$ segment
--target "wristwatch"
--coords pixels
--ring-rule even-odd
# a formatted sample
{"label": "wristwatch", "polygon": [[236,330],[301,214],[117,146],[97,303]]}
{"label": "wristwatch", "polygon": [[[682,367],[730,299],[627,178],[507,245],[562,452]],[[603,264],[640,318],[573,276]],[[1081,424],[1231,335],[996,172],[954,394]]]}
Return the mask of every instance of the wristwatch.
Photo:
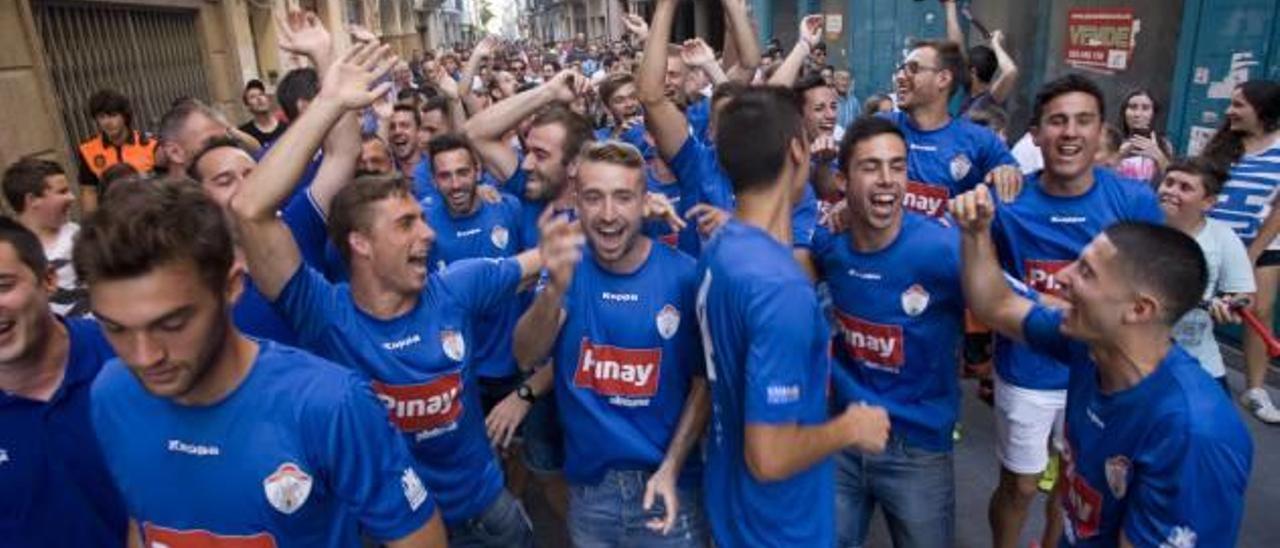
{"label": "wristwatch", "polygon": [[534,403],[537,397],[532,388],[527,384],[520,384],[515,392],[518,397],[523,400],[530,403]]}

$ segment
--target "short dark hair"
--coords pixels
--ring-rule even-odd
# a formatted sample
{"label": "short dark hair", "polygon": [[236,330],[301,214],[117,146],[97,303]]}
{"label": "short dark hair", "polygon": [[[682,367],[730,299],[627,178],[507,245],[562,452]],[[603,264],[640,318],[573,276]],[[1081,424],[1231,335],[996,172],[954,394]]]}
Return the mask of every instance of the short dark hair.
{"label": "short dark hair", "polygon": [[187,175],[193,180],[197,182],[201,181],[197,168],[197,166],[205,155],[214,150],[228,147],[237,149],[243,151],[252,157],[252,154],[244,148],[240,141],[228,135],[221,135],[209,139],[192,158],[188,166]]}
{"label": "short dark hair", "polygon": [[629,84],[633,84],[635,81],[633,76],[629,74],[613,74],[605,78],[603,82],[599,85],[598,92],[600,98],[603,103],[607,105],[612,96],[617,93],[620,89]]}
{"label": "short dark hair", "polygon": [[798,101],[798,106],[803,109],[806,98],[806,94],[811,90],[823,87],[831,87],[827,83],[821,76],[819,72],[811,71],[801,76],[795,83],[792,88]]}
{"label": "short dark hair", "polygon": [[104,196],[99,208],[82,227],[73,249],[73,262],[77,277],[91,285],[98,281],[126,279],[143,275],[162,265],[184,260],[193,262],[203,283],[221,297],[234,259],[234,247],[226,216],[222,210],[195,182],[188,179],[144,177],[140,176],[116,182]]}
{"label": "short dark hair", "polygon": [[421,115],[430,113],[436,111],[441,111],[447,114],[448,100],[442,96],[437,95],[426,98],[419,106],[418,111],[420,114],[418,120],[419,125],[421,125]]}
{"label": "short dark hair", "polygon": [[31,270],[37,280],[42,280],[48,270],[48,261],[41,243],[36,235],[29,229],[17,221],[8,217],[0,216],[0,242],[9,243],[14,249],[20,261]]}
{"label": "short dark hair", "polygon": [[945,70],[951,73],[953,77],[953,82],[949,89],[949,95],[954,95],[958,90],[968,87],[968,71],[963,51],[957,43],[947,40],[923,40],[913,43],[912,49],[925,48],[933,49],[936,53],[940,70]]}
{"label": "short dark hair", "polygon": [[1149,89],[1143,88],[1136,88],[1129,91],[1125,96],[1121,102],[1119,111],[1120,124],[1119,128],[1126,137],[1132,134],[1133,128],[1130,127],[1125,112],[1128,108],[1129,103],[1134,97],[1145,96],[1152,102],[1152,116],[1150,129],[1154,131],[1158,129],[1158,125],[1163,108],[1161,104],[1155,96]]}
{"label": "short dark hair", "polygon": [[869,116],[879,113],[879,107],[880,103],[886,100],[893,101],[887,94],[878,93],[872,95],[865,100],[862,105],[862,116]]}
{"label": "short dark hair", "polygon": [[1085,76],[1077,74],[1068,74],[1043,85],[1035,96],[1030,126],[1039,127],[1046,105],[1060,96],[1076,92],[1090,94],[1095,100],[1098,106],[1099,119],[1105,119],[1105,98],[1099,86],[1091,79]]}
{"label": "short dark hair", "polygon": [[726,81],[714,87],[711,99],[711,103],[712,107],[723,100],[736,98],[746,91],[751,88],[746,84],[735,81]]}
{"label": "short dark hair", "polygon": [[371,175],[358,177],[350,184],[345,186],[334,196],[330,209],[328,224],[330,238],[344,260],[349,266],[351,259],[349,236],[352,232],[367,229],[371,222],[370,207],[375,203],[391,197],[412,197],[412,182],[399,173],[384,175]]}
{"label": "short dark hair", "polygon": [[562,149],[563,159],[563,165],[569,165],[577,156],[584,144],[594,139],[594,131],[590,122],[583,116],[560,104],[553,104],[538,112],[532,120],[531,127],[538,127],[555,124],[561,126],[565,133]]}
{"label": "short dark hair", "polygon": [[976,79],[985,84],[989,84],[994,76],[999,66],[997,58],[993,49],[985,45],[978,45],[969,49],[968,54],[968,61],[970,68],[972,68]]}
{"label": "short dark hair", "polygon": [[393,108],[393,114],[398,113],[405,112],[409,113],[414,121],[415,126],[421,127],[421,115],[418,109],[413,106],[413,105],[405,103],[396,103]]}
{"label": "short dark hair", "polygon": [[246,84],[242,92],[242,102],[247,103],[247,93],[251,90],[257,90],[266,93],[266,88],[263,82],[258,79],[251,79]]}
{"label": "short dark hair", "polygon": [[1115,153],[1119,151],[1125,140],[1124,134],[1114,124],[1106,123],[1104,126],[1104,134],[1108,141],[1104,145],[1108,153]]}
{"label": "short dark hair", "polygon": [[440,154],[456,150],[467,150],[474,164],[476,157],[471,148],[470,143],[464,135],[456,133],[446,133],[435,136],[428,142],[427,149],[433,172],[435,168],[435,158]]}
{"label": "short dark hair", "polygon": [[1105,229],[1104,233],[1117,250],[1120,262],[1132,282],[1155,292],[1165,311],[1163,322],[1171,327],[1187,312],[1197,306],[1203,294],[1208,278],[1206,262],[1202,250],[1195,240],[1181,231],[1167,226],[1141,222],[1126,221],[1114,224]]}
{"label": "short dark hair", "polygon": [[1213,196],[1219,194],[1229,174],[1220,164],[1208,158],[1198,156],[1184,158],[1176,160],[1165,169],[1165,174],[1173,172],[1181,172],[1200,177],[1206,196]]}
{"label": "short dark hair", "polygon": [[40,198],[47,190],[46,178],[56,175],[65,175],[65,171],[60,164],[52,161],[34,157],[25,157],[10,165],[4,172],[2,182],[4,196],[13,210],[17,213],[22,213],[25,208],[25,199],[29,194]]}
{"label": "short dark hair", "polygon": [[988,128],[997,133],[1002,131],[1008,127],[1008,114],[1003,108],[993,102],[990,103],[982,104],[970,109],[968,116],[973,123]]}
{"label": "short dark hair", "polygon": [[119,162],[107,168],[100,177],[102,186],[99,192],[104,192],[112,185],[116,182],[127,178],[139,175],[140,173],[137,169],[127,162]]}
{"label": "short dark hair", "polygon": [[92,94],[88,102],[88,109],[90,116],[95,118],[101,114],[118,114],[125,117],[125,126],[132,127],[132,110],[130,100],[120,92],[110,89],[101,89]]}
{"label": "short dark hair", "polygon": [[317,71],[312,68],[300,68],[288,71],[278,84],[276,90],[277,100],[289,122],[293,122],[297,120],[300,114],[297,103],[301,100],[311,101],[318,94],[320,83]]}
{"label": "short dark hair", "polygon": [[732,182],[735,193],[765,187],[772,184],[784,167],[793,140],[804,139],[803,119],[794,94],[790,89],[774,86],[763,86],[747,90],[727,104],[719,116],[715,136],[720,164]]}
{"label": "short dark hair", "polygon": [[838,156],[840,171],[847,173],[854,149],[860,143],[880,135],[895,135],[905,143],[906,139],[900,128],[894,123],[887,119],[876,116],[865,116],[857,119],[848,127],[840,144]]}

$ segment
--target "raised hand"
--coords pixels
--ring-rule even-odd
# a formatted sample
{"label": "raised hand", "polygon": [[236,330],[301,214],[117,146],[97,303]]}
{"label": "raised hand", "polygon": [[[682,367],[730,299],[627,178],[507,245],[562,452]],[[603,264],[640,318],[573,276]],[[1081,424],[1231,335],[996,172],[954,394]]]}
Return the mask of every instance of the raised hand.
{"label": "raised hand", "polygon": [[728,212],[706,203],[698,203],[691,208],[686,214],[686,218],[696,223],[697,229],[700,235],[704,238],[709,238],[720,228],[729,221],[732,215]]}
{"label": "raised hand", "polygon": [[834,159],[838,154],[839,144],[831,134],[824,134],[817,137],[811,144],[811,157],[820,162],[824,163],[824,165]]}
{"label": "raised hand", "polygon": [[991,170],[987,175],[984,182],[994,186],[1002,202],[1009,203],[1014,201],[1021,192],[1023,183],[1023,177],[1021,171],[1016,166],[1008,165],[1004,165]]}
{"label": "raised hand", "polygon": [[548,86],[555,94],[556,100],[563,102],[572,102],[576,97],[588,95],[591,91],[590,81],[572,69],[567,69],[560,72],[544,85]]}
{"label": "raised hand", "polygon": [[449,100],[455,100],[459,98],[459,83],[451,77],[442,65],[437,65],[430,78],[440,92],[442,96]]}
{"label": "raised hand", "polygon": [[366,43],[352,47],[331,65],[321,86],[319,97],[337,101],[343,107],[349,109],[361,109],[369,106],[390,91],[391,82],[384,82],[370,90],[373,83],[387,74],[398,60],[397,56],[391,54],[390,46]]}
{"label": "raised hand", "polygon": [[564,216],[556,214],[553,207],[547,207],[539,219],[540,235],[539,247],[544,263],[544,267],[549,275],[549,281],[557,290],[564,291],[569,288],[576,267],[582,258],[582,247],[585,241],[580,222],[576,220],[571,221]]}
{"label": "raised hand", "polygon": [[994,47],[1003,47],[1004,43],[1004,34],[1002,30],[996,29],[991,32],[990,40]]}
{"label": "raised hand", "polygon": [[477,59],[482,59],[491,57],[499,45],[497,39],[492,36],[486,36],[476,44],[472,52],[472,58]]}
{"label": "raised hand", "polygon": [[716,63],[714,52],[701,38],[693,38],[684,42],[681,46],[680,55],[686,65],[696,67],[701,67]]}
{"label": "raised hand", "polygon": [[636,37],[640,41],[644,41],[648,39],[649,32],[649,28],[648,24],[641,16],[633,14],[628,14],[623,17],[622,22],[627,31]]}
{"label": "raised hand", "polygon": [[357,44],[362,43],[372,43],[378,41],[377,37],[370,31],[366,28],[360,25],[352,24],[347,29],[353,43]]}
{"label": "raised hand", "polygon": [[673,232],[679,232],[684,229],[687,224],[684,220],[680,218],[674,207],[666,195],[655,192],[649,192],[646,194],[644,218],[648,220],[661,220],[666,222]]}
{"label": "raised hand", "polygon": [[282,11],[278,9],[275,14],[275,19],[277,30],[278,46],[285,51],[306,56],[314,63],[319,64],[324,63],[332,54],[332,38],[330,34],[321,23],[318,17],[314,12],[297,10]]}
{"label": "raised hand", "polygon": [[821,41],[821,37],[824,20],[824,16],[820,15],[808,15],[801,21],[799,32],[799,37],[811,47],[815,46]]}
{"label": "raised hand", "polygon": [[956,222],[963,231],[972,234],[979,234],[989,230],[995,214],[995,206],[987,185],[978,185],[974,189],[954,197],[949,204],[949,211]]}

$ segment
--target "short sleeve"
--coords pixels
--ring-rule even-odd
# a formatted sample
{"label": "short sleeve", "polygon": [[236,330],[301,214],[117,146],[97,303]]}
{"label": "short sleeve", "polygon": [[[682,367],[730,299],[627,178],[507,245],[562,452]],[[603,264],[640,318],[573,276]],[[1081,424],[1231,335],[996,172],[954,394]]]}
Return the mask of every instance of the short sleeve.
{"label": "short sleeve", "polygon": [[1031,349],[1051,356],[1064,363],[1071,365],[1088,360],[1088,350],[1083,344],[1072,340],[1061,333],[1061,327],[1063,320],[1063,311],[1037,304],[1033,304],[1031,309],[1023,321],[1022,329],[1025,342]]}
{"label": "short sleeve", "polygon": [[1159,205],[1158,199],[1148,185],[1127,185],[1126,188],[1136,189],[1132,202],[1128,209],[1132,212],[1131,220],[1142,221],[1157,224],[1164,224],[1165,216]]}
{"label": "short sleeve", "polygon": [[1129,501],[1123,524],[1124,533],[1135,546],[1235,546],[1250,465],[1246,458],[1216,439],[1192,439],[1185,416],[1180,420],[1176,418],[1163,419],[1149,436],[1143,452],[1135,457],[1135,477],[1130,486]]}
{"label": "short sleeve", "polygon": [[477,258],[458,261],[450,265],[447,270],[439,274],[441,281],[448,292],[467,310],[474,316],[481,316],[492,312],[506,301],[515,298],[520,282],[520,265],[517,259],[501,259]]}
{"label": "short sleeve", "polygon": [[812,247],[816,228],[818,223],[818,207],[816,194],[811,184],[806,184],[802,200],[792,209],[792,225],[793,247],[808,249]]}
{"label": "short sleeve", "polygon": [[341,321],[338,305],[340,298],[336,287],[326,280],[318,271],[303,263],[298,268],[272,304],[287,320],[297,334],[302,345],[308,346],[320,340],[328,323]]}
{"label": "short sleeve", "polygon": [[309,191],[294,194],[281,212],[282,219],[293,235],[305,263],[320,269],[325,263],[325,248],[328,241],[327,226],[324,218],[312,199]]}
{"label": "short sleeve", "polygon": [[1251,293],[1256,291],[1256,285],[1251,264],[1244,244],[1230,229],[1223,225],[1215,225],[1215,236],[1214,241],[1218,245],[1222,262],[1217,290],[1224,293]]}
{"label": "short sleeve", "polygon": [[1007,147],[994,132],[986,128],[979,128],[981,137],[982,163],[982,171],[984,175],[1001,166],[1008,165],[1018,168],[1018,163]]}
{"label": "short sleeve", "polygon": [[726,187],[727,179],[719,175],[716,156],[713,150],[695,138],[688,138],[678,152],[669,162],[669,166],[678,179],[683,194],[693,193],[699,203],[706,203],[725,210],[732,209],[732,190]]}
{"label": "short sleeve", "polygon": [[375,539],[385,542],[403,538],[418,530],[430,520],[436,509],[435,502],[414,467],[414,461],[402,437],[390,424],[386,410],[381,406],[367,383],[351,380],[344,398],[324,419],[316,418],[315,427],[323,429],[323,435],[313,438],[323,440],[323,445],[312,449],[322,455],[337,497],[343,500],[365,530]]}
{"label": "short sleeve", "polygon": [[792,423],[801,419],[808,400],[821,396],[826,386],[810,386],[810,368],[825,366],[816,362],[811,345],[801,343],[797,338],[798,334],[809,334],[821,328],[814,322],[818,317],[816,300],[812,288],[801,282],[793,282],[764,288],[756,288],[753,295],[745,296],[750,302],[747,317],[749,347],[746,355],[745,420],[749,423]]}
{"label": "short sleeve", "polygon": [[819,262],[830,253],[834,251],[838,237],[838,234],[832,232],[826,227],[819,224],[815,228],[810,249],[816,262]]}

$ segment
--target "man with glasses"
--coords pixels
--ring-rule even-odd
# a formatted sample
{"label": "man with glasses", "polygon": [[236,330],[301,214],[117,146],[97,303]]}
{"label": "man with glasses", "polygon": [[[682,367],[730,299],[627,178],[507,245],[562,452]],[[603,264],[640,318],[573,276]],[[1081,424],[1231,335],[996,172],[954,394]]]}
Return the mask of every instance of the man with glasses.
{"label": "man with glasses", "polygon": [[971,189],[981,182],[993,184],[1003,199],[1012,200],[1020,191],[1022,179],[1015,160],[1009,153],[1005,144],[990,130],[950,115],[948,105],[950,98],[962,85],[967,73],[962,52],[956,43],[945,41],[923,41],[916,44],[895,72],[895,83],[901,111],[884,115],[899,126],[908,141],[908,184],[904,206],[937,217],[944,212],[948,198]]}

